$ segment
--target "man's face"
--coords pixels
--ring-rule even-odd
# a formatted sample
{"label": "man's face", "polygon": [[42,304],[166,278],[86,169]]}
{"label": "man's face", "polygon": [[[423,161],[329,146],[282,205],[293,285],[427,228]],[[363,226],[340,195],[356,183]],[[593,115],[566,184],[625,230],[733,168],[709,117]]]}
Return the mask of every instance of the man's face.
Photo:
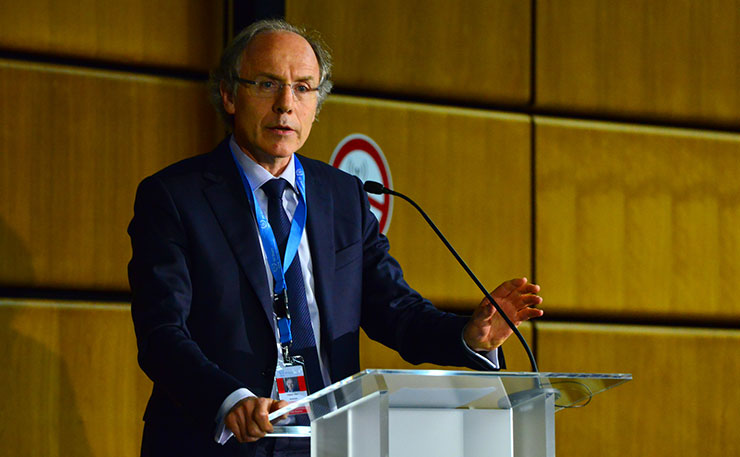
{"label": "man's face", "polygon": [[[316,114],[317,102],[317,92],[312,92],[302,101],[297,100],[289,87],[283,87],[275,96],[264,98],[252,96],[247,88],[240,84],[235,98],[222,90],[222,97],[226,111],[234,116],[234,134],[237,143],[259,163],[281,163],[302,147],[308,137]],[[245,50],[240,67],[240,77],[249,80],[267,77],[283,83],[307,82],[312,87],[318,87],[320,77],[318,61],[309,43],[299,35],[289,32],[266,32],[255,36]]]}

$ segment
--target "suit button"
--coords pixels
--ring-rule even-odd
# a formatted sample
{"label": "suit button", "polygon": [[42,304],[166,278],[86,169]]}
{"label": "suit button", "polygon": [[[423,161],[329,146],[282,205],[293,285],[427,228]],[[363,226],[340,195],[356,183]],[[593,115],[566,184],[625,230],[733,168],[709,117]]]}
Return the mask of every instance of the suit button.
{"label": "suit button", "polygon": [[267,371],[262,371],[261,374],[264,377],[268,377],[268,375]]}

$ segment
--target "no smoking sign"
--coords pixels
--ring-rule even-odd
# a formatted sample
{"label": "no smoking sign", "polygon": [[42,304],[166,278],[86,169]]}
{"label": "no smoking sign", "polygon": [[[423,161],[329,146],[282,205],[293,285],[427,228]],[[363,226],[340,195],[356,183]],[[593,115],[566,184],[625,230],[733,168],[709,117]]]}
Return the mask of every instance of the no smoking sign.
{"label": "no smoking sign", "polygon": [[[369,180],[381,183],[386,187],[392,190],[392,180],[389,167],[380,147],[368,136],[361,134],[351,134],[340,141],[333,153],[329,163],[336,168],[358,177],[363,183]],[[379,229],[381,233],[386,234],[390,224],[393,204],[392,196],[387,194],[379,195],[368,194],[372,212],[379,221]]]}

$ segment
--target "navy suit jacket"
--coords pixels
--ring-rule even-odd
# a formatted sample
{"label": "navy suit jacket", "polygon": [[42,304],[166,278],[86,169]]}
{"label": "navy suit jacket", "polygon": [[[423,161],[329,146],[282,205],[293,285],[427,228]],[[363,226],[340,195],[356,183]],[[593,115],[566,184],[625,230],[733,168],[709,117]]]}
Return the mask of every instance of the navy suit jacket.
{"label": "navy suit jacket", "polygon": [[[271,395],[277,356],[269,290],[254,216],[226,140],[210,153],[181,161],[142,181],[137,192],[133,218],[129,227],[133,254],[129,266],[133,318],[137,339],[139,365],[155,384],[145,414],[143,455],[251,455],[250,446],[240,445],[233,439],[224,447],[213,442],[214,419],[223,400],[237,388],[246,387],[260,397]],[[380,233],[359,179],[317,161],[300,156],[305,171],[308,216],[306,229],[312,258],[316,299],[320,314],[322,347],[327,355],[330,378],[333,383],[359,371],[359,327],[363,328],[370,337],[398,351],[405,360],[486,369],[467,352],[460,338],[467,318],[438,310],[405,283],[399,264],[388,254],[388,240]]]}

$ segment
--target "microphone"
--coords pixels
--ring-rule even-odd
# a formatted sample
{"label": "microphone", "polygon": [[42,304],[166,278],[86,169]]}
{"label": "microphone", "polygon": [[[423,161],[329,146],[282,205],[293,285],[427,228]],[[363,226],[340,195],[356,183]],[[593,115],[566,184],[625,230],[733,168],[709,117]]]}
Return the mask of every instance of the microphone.
{"label": "microphone", "polygon": [[373,181],[366,181],[363,186],[364,190],[368,193],[375,194],[387,194],[392,192],[380,183]]}
{"label": "microphone", "polygon": [[412,205],[422,216],[462,267],[505,321],[520,341],[528,356],[533,372],[539,372],[534,356],[528,344],[517,328],[492,297],[488,291],[460,256],[425,212],[410,198],[400,193],[387,188],[380,183],[373,181],[366,181],[362,187],[367,193],[376,194],[388,194],[399,197]]}

